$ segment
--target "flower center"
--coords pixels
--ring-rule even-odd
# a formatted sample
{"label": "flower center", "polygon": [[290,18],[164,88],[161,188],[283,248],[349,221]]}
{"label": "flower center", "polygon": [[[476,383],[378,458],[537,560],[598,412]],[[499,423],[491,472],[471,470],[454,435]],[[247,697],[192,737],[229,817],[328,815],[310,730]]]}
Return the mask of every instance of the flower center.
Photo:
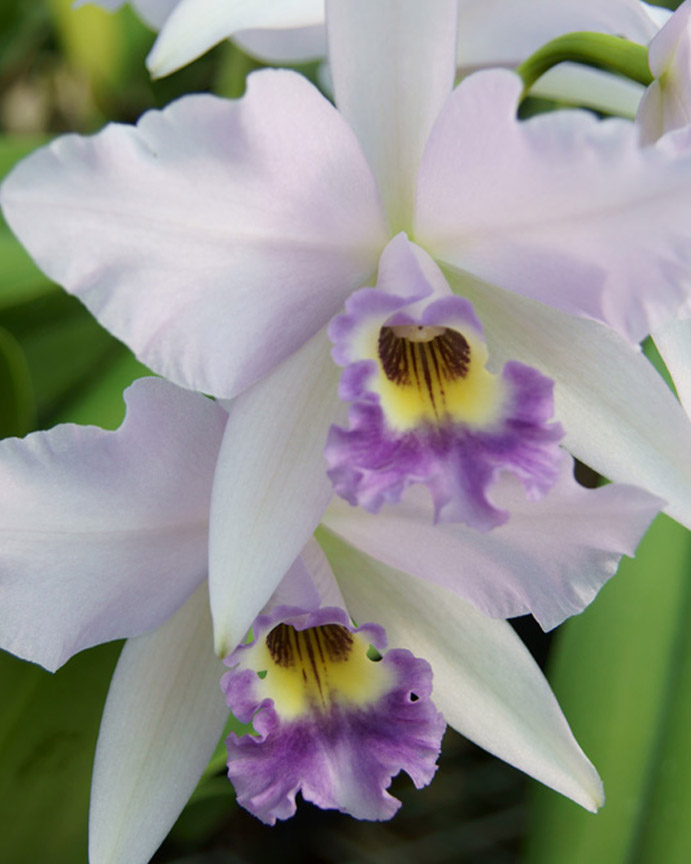
{"label": "flower center", "polygon": [[354,634],[341,624],[330,624],[299,630],[291,625],[282,623],[272,629],[266,637],[264,660],[267,673],[261,685],[265,695],[273,699],[277,711],[285,719],[293,718],[309,710],[325,713],[336,702],[366,704],[377,698],[389,684],[388,678],[367,655],[369,642],[358,634]]}
{"label": "flower center", "polygon": [[380,327],[377,350],[381,373],[379,390],[385,412],[392,426],[401,430],[426,422],[437,425],[449,419],[467,422],[486,419],[492,413],[497,401],[495,378],[485,371],[486,351],[484,344],[474,340],[475,345],[461,333],[448,327],[412,324]]}

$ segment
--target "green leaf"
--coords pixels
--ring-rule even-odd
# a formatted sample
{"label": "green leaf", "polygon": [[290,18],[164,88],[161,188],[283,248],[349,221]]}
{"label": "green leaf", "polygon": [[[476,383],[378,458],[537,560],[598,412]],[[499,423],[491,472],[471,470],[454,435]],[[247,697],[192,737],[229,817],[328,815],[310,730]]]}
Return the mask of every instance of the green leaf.
{"label": "green leaf", "polygon": [[691,542],[685,529],[661,515],[644,538],[635,560],[624,560],[617,575],[606,585],[591,607],[562,627],[549,678],[579,741],[602,775],[608,801],[598,816],[589,815],[550,791],[539,789],[534,796],[532,826],[526,864],[650,864],[686,864],[691,843],[691,786],[689,779],[691,768],[691,642],[689,624],[691,617]]}
{"label": "green leaf", "polygon": [[103,428],[114,429],[120,425],[125,415],[125,405],[122,393],[135,379],[153,374],[122,346],[115,346],[114,352],[100,370],[97,377],[88,381],[73,397],[67,399],[53,418],[53,422],[58,423],[68,422],[97,425]]}
{"label": "green leaf", "polygon": [[83,72],[94,82],[106,81],[114,83],[118,81],[126,57],[124,33],[120,16],[111,14],[97,6],[87,5],[76,9],[72,8],[72,0],[47,0],[47,5],[51,11],[64,53],[74,67]]}
{"label": "green leaf", "polygon": [[0,654],[0,686],[3,709],[0,715],[0,809],[2,815],[2,860],[12,864],[35,864],[40,861],[55,864],[74,864],[86,861],[88,800],[93,757],[102,708],[120,645],[113,643],[79,654],[54,675],[7,654]]}
{"label": "green leaf", "polygon": [[22,436],[32,429],[35,421],[35,406],[33,396],[33,390],[28,365],[20,345],[8,331],[0,326],[0,392],[1,396],[0,415],[0,438],[12,436]]}

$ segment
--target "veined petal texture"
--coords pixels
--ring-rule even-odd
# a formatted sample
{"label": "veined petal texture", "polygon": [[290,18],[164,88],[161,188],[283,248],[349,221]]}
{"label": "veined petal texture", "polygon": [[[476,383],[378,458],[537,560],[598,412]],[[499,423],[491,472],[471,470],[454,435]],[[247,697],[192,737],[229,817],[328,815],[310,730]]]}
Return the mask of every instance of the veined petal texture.
{"label": "veined petal texture", "polygon": [[291,72],[267,70],[251,76],[246,96],[236,102],[203,95],[185,97],[162,111],[147,112],[136,127],[111,125],[93,138],[66,136],[20,163],[1,189],[4,212],[14,230],[45,272],[81,298],[103,325],[124,341],[149,367],[178,384],[220,397],[231,397],[264,375],[324,325],[352,291],[368,281],[385,241],[383,218],[375,183],[353,134],[332,106],[301,76]]}
{"label": "veined petal texture", "polygon": [[214,482],[210,535],[210,591],[217,651],[224,657],[237,646],[312,534],[333,494],[327,475],[323,449],[330,423],[340,416],[341,407],[337,394],[337,367],[330,362],[327,335],[323,330],[265,379],[232,403]]}
{"label": "veined petal texture", "polygon": [[494,284],[573,314],[603,321],[636,343],[681,306],[689,290],[682,279],[691,261],[691,244],[687,236],[691,219],[691,148],[679,146],[673,154],[660,147],[640,149],[633,124],[619,120],[600,121],[583,111],[557,111],[520,122],[516,117],[521,80],[509,71],[495,70],[472,75],[454,91],[432,131],[421,165],[418,187],[415,240],[436,258]]}
{"label": "veined petal texture", "polygon": [[214,654],[207,586],[203,584],[179,611],[157,631],[127,641],[112,680],[101,725],[93,775],[90,816],[90,864],[146,864],[170,830],[196,786],[221,735],[228,713],[219,685],[224,666]]}
{"label": "veined petal texture", "polygon": [[53,671],[79,650],[117,638],[135,635],[160,625],[175,612],[206,577],[209,509],[213,474],[227,414],[210,400],[154,378],[138,380],[126,394],[127,417],[117,431],[67,425],[0,443],[0,617],[3,648]]}

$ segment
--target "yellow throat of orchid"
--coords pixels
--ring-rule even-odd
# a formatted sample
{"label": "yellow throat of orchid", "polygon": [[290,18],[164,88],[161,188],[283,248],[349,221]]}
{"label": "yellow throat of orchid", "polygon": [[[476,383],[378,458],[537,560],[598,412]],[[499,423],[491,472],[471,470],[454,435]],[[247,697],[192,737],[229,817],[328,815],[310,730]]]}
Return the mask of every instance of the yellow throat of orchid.
{"label": "yellow throat of orchid", "polygon": [[391,687],[389,672],[367,656],[369,644],[367,639],[339,624],[328,624],[299,631],[289,624],[278,624],[257,647],[252,666],[267,671],[259,686],[263,698],[273,698],[275,710],[284,720],[291,720],[310,711],[326,712],[337,702],[359,705],[373,703]]}
{"label": "yellow throat of orchid", "polygon": [[463,333],[448,327],[411,324],[381,327],[377,335],[376,354],[379,370],[372,387],[378,394],[389,425],[398,431],[406,431],[424,423],[438,425],[451,421],[483,426],[493,422],[501,405],[503,390],[500,380],[484,368],[488,358],[487,346],[479,337],[471,333]]}

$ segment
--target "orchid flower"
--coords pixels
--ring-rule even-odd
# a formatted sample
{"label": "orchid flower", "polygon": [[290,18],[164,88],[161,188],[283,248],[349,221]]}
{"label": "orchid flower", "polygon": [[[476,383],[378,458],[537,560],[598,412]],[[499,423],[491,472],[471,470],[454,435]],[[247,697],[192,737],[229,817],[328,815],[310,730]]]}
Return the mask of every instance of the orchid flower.
{"label": "orchid flower", "polygon": [[[19,165],[2,187],[2,201],[9,223],[44,270],[74,293],[151,368],[178,384],[233,401],[215,475],[210,532],[210,583],[217,652],[224,656],[238,643],[316,527],[334,493],[322,458],[330,428],[345,419],[326,329],[351,295],[365,285],[373,307],[396,304],[407,325],[461,329],[482,385],[474,395],[487,409],[468,413],[456,397],[430,435],[427,414],[418,411],[406,428],[381,400],[382,362],[371,336],[391,323],[366,308],[336,359],[348,364],[342,385],[355,417],[378,399],[386,424],[370,426],[370,453],[337,452],[330,468],[342,478],[369,470],[381,448],[417,449],[423,457],[405,462],[370,510],[399,499],[411,483],[425,483],[433,492],[437,511],[487,529],[505,521],[511,510],[491,504],[507,471],[520,479],[531,502],[549,504],[560,475],[556,427],[548,418],[552,397],[566,448],[613,480],[636,483],[666,501],[673,516],[691,521],[691,482],[685,413],[634,343],[681,305],[686,293],[676,276],[688,265],[691,248],[683,239],[691,202],[691,161],[661,148],[638,149],[632,124],[566,111],[520,123],[514,115],[522,84],[512,73],[499,70],[470,76],[454,92],[456,3],[337,3],[329,5],[330,59],[340,113],[299,75],[273,69],[250,76],[247,96],[237,102],[195,95],[144,116],[137,127],[111,126],[93,138],[65,136]],[[541,620],[559,623],[521,593],[498,597],[492,611],[492,586],[476,602],[483,611],[504,616],[531,611]],[[521,392],[530,394],[527,417],[512,413]],[[573,614],[578,590],[553,601]],[[457,472],[452,485],[441,488],[440,477],[449,465]],[[483,454],[474,477],[473,447]]]}
{"label": "orchid flower", "polygon": [[[222,681],[227,701],[241,720],[254,721],[259,737],[231,737],[229,771],[242,803],[267,822],[294,812],[296,790],[322,806],[336,807],[364,818],[388,818],[398,805],[384,790],[401,767],[420,785],[430,781],[443,725],[437,715],[474,742],[592,810],[602,804],[601,780],[575,741],[543,675],[507,622],[484,616],[450,587],[452,582],[485,583],[492,569],[503,571],[506,590],[514,561],[554,561],[555,581],[581,571],[593,584],[614,572],[620,553],[633,549],[656,508],[645,493],[611,486],[591,492],[560,489],[561,519],[570,526],[570,544],[557,540],[543,504],[497,530],[496,564],[483,560],[482,544],[468,546],[457,525],[440,526],[441,541],[419,546],[416,557],[425,559],[427,578],[418,578],[409,531],[427,504],[413,499],[376,517],[336,501],[319,534],[330,561],[310,538],[253,625],[254,642],[241,644],[225,663],[231,667]],[[113,677],[101,725],[93,779],[90,824],[90,864],[145,864],[164,838],[198,782],[226,722],[227,710],[219,686],[225,667],[214,653],[206,583],[209,510],[214,472],[229,417],[219,404],[157,378],[138,380],[126,393],[127,415],[116,432],[71,425],[0,442],[2,647],[53,670],[83,648],[117,638],[128,637]],[[321,646],[324,658],[302,675],[302,659]],[[385,654],[381,664],[370,664],[363,652],[371,641]],[[379,555],[395,535],[400,561]],[[361,674],[348,677],[341,661],[347,654]],[[371,772],[352,770],[367,755]],[[542,532],[541,552],[534,552],[536,527]],[[296,746],[309,734],[311,748]],[[349,614],[363,625],[354,629]]]}
{"label": "orchid flower", "polygon": [[[147,62],[153,75],[167,75],[195,59],[222,40],[231,37],[248,53],[274,63],[298,62],[325,57],[327,48],[324,0],[171,0],[132,0],[132,4],[144,21],[160,33]],[[493,66],[515,66],[553,37],[573,31],[588,30],[613,33],[647,45],[659,27],[659,9],[637,0],[522,0],[459,0],[457,66],[461,74]],[[124,4],[124,0],[78,0],[77,6],[88,2],[113,11]]]}

